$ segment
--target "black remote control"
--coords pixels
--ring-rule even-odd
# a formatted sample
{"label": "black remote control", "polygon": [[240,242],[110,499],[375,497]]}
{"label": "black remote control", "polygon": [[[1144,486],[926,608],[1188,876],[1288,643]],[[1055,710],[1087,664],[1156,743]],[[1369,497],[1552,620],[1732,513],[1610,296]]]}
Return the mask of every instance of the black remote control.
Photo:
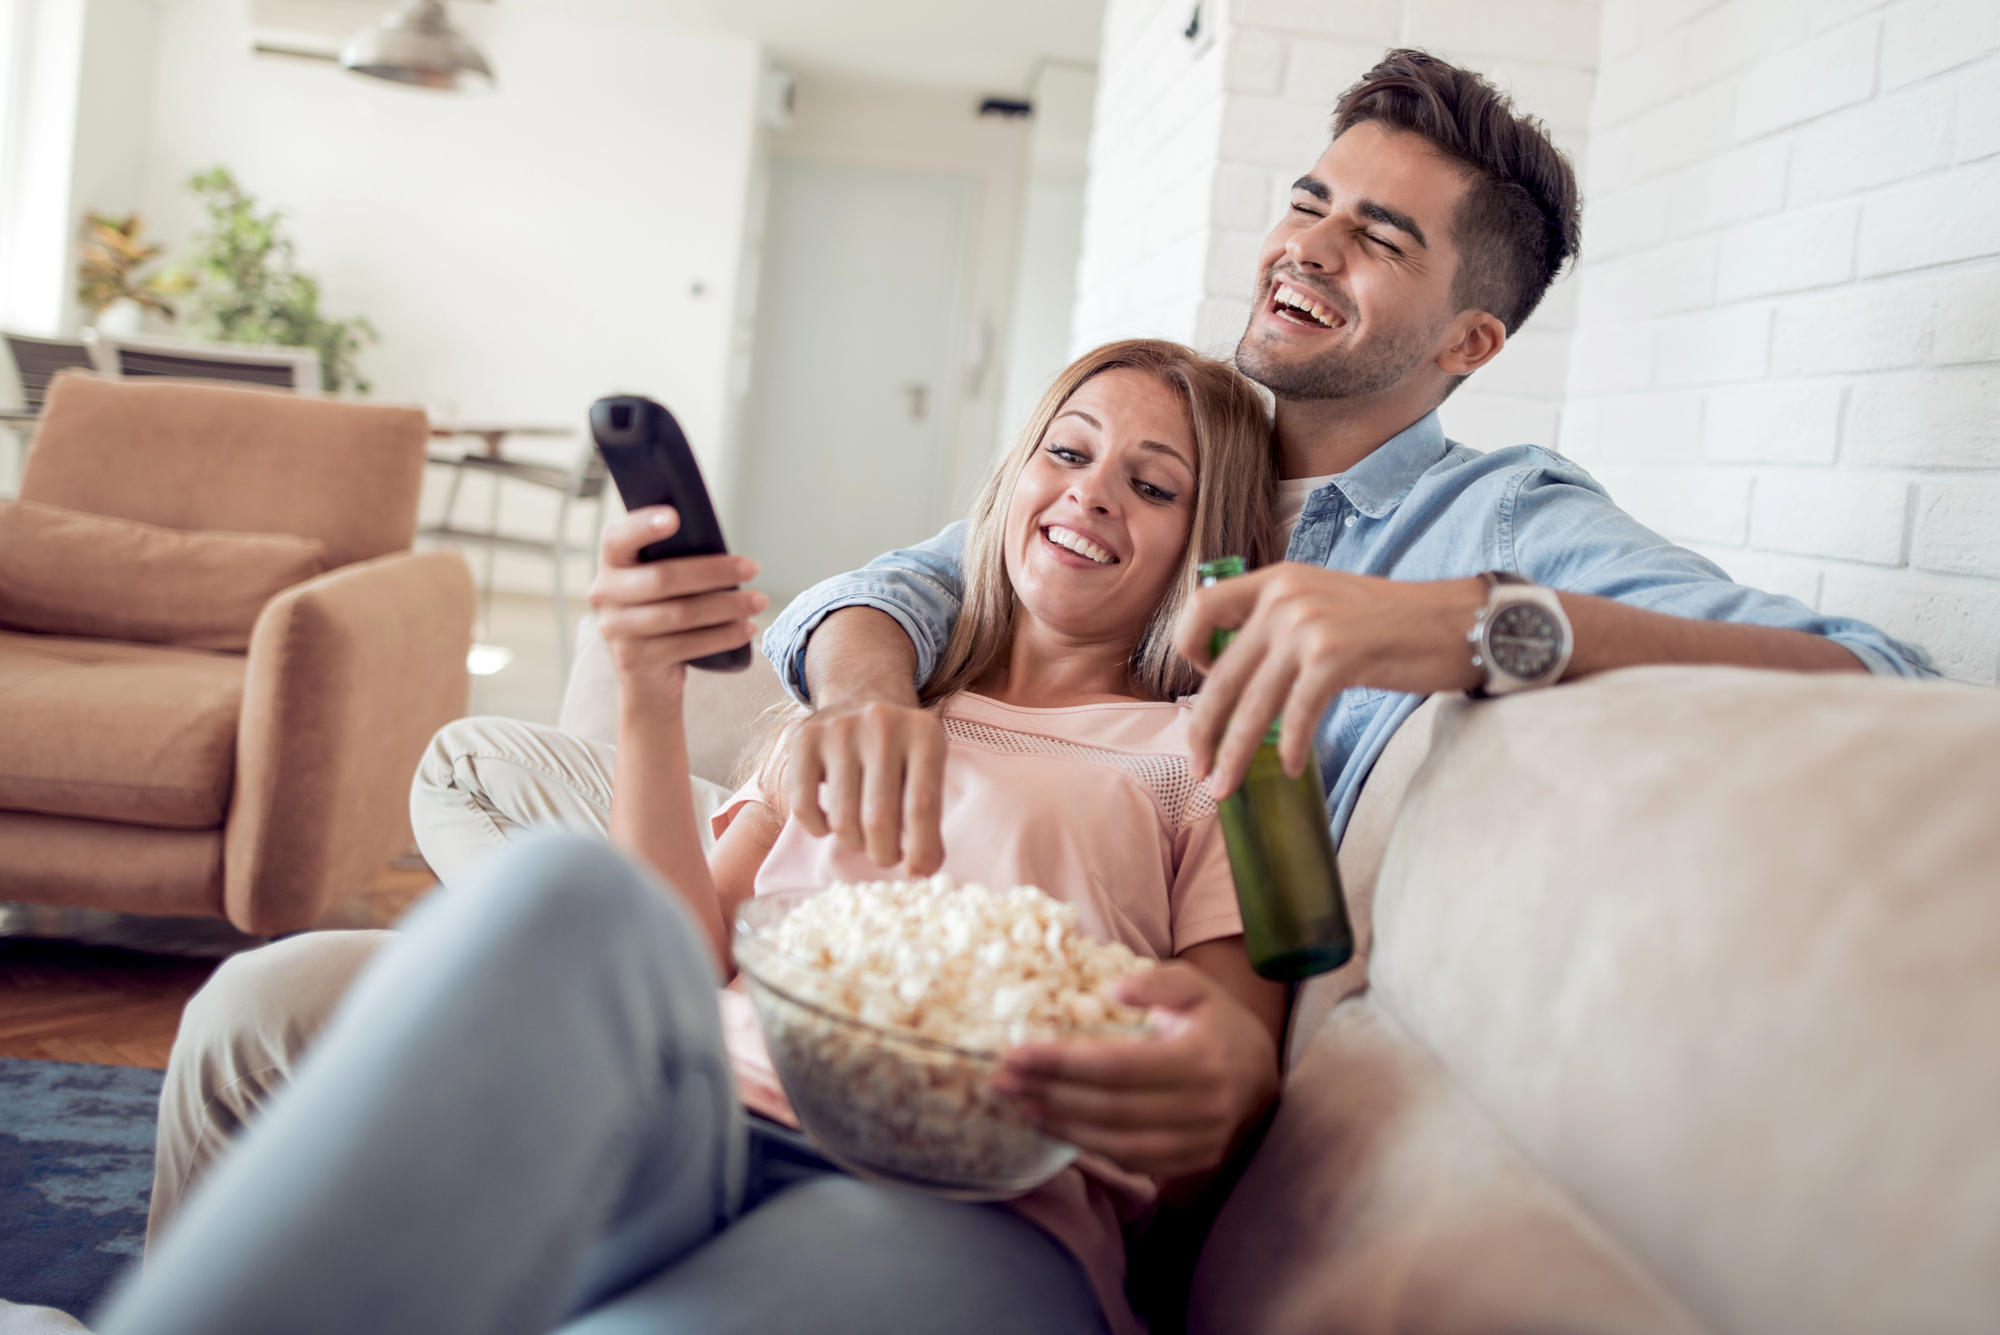
{"label": "black remote control", "polygon": [[[676,419],[664,406],[641,396],[620,395],[600,399],[592,405],[589,418],[595,444],[628,510],[671,504],[680,516],[680,528],[671,536],[640,549],[639,560],[652,561],[670,557],[723,554],[728,550],[696,459]],[[749,667],[752,645],[745,645],[691,661],[691,666],[712,671],[741,671]]]}

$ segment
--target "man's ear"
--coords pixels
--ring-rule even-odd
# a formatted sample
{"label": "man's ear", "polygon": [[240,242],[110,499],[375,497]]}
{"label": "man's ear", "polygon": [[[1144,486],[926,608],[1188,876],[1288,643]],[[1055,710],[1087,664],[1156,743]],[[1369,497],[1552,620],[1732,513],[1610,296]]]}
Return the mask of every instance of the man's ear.
{"label": "man's ear", "polygon": [[1436,361],[1439,369],[1450,376],[1461,377],[1472,373],[1492,360],[1505,347],[1507,336],[1504,324],[1496,317],[1482,310],[1466,310],[1454,318],[1450,340]]}

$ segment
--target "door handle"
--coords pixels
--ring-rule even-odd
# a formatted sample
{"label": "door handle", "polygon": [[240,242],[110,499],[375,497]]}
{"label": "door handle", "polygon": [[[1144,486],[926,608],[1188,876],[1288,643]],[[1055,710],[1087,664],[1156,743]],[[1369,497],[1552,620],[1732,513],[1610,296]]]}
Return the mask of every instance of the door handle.
{"label": "door handle", "polygon": [[909,398],[909,409],[910,419],[914,422],[922,422],[926,419],[928,402],[928,386],[921,383],[912,383],[904,386],[904,392]]}

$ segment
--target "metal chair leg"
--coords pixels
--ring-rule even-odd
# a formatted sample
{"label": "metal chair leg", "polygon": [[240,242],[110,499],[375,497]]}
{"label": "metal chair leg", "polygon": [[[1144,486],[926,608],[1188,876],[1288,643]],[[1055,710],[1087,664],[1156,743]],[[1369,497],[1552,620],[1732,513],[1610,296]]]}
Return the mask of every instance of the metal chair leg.
{"label": "metal chair leg", "polygon": [[[492,616],[497,548],[491,543],[483,545],[483,586],[481,592],[481,631],[478,638],[484,641],[492,636]],[[501,506],[501,478],[496,476],[491,480],[489,511],[488,535],[497,536],[499,515]]]}
{"label": "metal chair leg", "polygon": [[572,653],[566,584],[567,540],[570,500],[570,496],[566,493],[559,499],[552,554],[554,601],[557,630],[556,640],[559,658],[559,680],[566,685]]}

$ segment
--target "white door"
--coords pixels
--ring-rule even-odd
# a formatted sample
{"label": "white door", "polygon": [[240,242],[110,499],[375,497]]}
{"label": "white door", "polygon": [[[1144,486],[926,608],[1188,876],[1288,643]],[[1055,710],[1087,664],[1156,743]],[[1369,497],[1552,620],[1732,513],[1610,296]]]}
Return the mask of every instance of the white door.
{"label": "white door", "polygon": [[822,579],[934,534],[945,522],[960,389],[968,244],[976,184],[967,178],[779,160],[772,167],[740,485],[742,534],[731,545],[763,563],[758,585],[779,604]]}

